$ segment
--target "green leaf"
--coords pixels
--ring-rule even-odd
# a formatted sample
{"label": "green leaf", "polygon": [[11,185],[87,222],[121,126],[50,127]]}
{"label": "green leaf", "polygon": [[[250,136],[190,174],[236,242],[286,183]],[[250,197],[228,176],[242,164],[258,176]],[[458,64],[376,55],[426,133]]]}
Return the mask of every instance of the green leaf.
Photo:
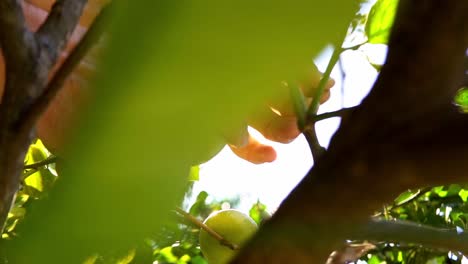
{"label": "green leaf", "polygon": [[378,256],[374,255],[372,255],[372,257],[366,262],[369,264],[380,264],[381,262],[380,258]]}
{"label": "green leaf", "polygon": [[447,196],[454,196],[459,195],[459,193],[462,189],[460,185],[456,184],[453,184],[449,185],[449,186],[447,190]]}
{"label": "green leaf", "polygon": [[395,200],[395,205],[398,206],[407,202],[413,199],[419,195],[420,194],[420,190],[412,191],[409,190],[399,195]]}
{"label": "green leaf", "polygon": [[199,165],[195,165],[197,166],[192,166],[190,169],[189,176],[189,180],[192,181],[198,181],[199,179],[199,172],[200,170]]}
{"label": "green leaf", "polygon": [[[307,110],[308,109],[305,97],[302,91],[297,85],[291,84],[289,86],[291,97],[292,99],[295,112],[298,119],[298,124],[300,129],[304,128],[306,122],[306,118]],[[287,85],[289,84],[284,84]]]}
{"label": "green leaf", "polygon": [[467,202],[468,196],[468,190],[465,189],[461,189],[458,194],[463,201],[463,202]]}
{"label": "green leaf", "polygon": [[190,214],[195,216],[199,216],[201,212],[205,207],[206,209],[206,198],[208,197],[208,193],[205,191],[201,191],[197,196],[195,203],[190,207],[189,212]]}
{"label": "green leaf", "polygon": [[267,212],[266,207],[267,206],[259,201],[256,202],[256,203],[252,205],[251,209],[249,211],[249,216],[259,225],[265,220],[266,220],[272,216]]}
{"label": "green leaf", "polygon": [[208,263],[203,257],[199,256],[196,256],[192,258],[191,261],[194,264],[208,264]]}
{"label": "green leaf", "polygon": [[395,16],[398,4],[398,0],[378,0],[374,5],[371,10],[369,14],[365,29],[368,39],[368,43],[379,44],[387,44],[390,32]]}

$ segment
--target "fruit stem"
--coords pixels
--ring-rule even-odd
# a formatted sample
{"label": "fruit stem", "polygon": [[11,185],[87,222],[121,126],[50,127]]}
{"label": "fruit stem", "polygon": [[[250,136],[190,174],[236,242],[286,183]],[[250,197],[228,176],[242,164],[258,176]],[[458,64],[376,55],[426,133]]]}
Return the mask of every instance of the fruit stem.
{"label": "fruit stem", "polygon": [[224,246],[225,246],[231,249],[231,250],[235,250],[239,249],[239,246],[235,244],[230,242],[224,238],[219,234],[205,224],[195,217],[190,214],[186,212],[182,209],[176,206],[175,211],[178,213],[186,219],[195,225],[204,230],[210,235],[217,240]]}

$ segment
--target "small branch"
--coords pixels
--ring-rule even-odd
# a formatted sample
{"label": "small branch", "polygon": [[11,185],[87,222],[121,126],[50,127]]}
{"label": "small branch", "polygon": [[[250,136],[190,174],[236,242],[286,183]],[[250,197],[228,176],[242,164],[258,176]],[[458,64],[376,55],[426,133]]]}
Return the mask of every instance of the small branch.
{"label": "small branch", "polygon": [[353,106],[355,107],[344,108],[334,111],[325,113],[318,115],[313,116],[308,119],[307,122],[310,126],[315,123],[322,120],[334,117],[341,117],[346,114],[357,108],[357,106]]}
{"label": "small branch", "polygon": [[24,170],[31,169],[36,169],[36,170],[40,167],[48,165],[56,162],[58,158],[55,156],[49,156],[49,157],[39,162],[33,163],[34,164],[29,164],[24,166]]}
{"label": "small branch", "polygon": [[326,151],[326,149],[320,145],[316,134],[315,125],[313,124],[303,131],[303,133],[307,141],[313,156],[314,164]]}
{"label": "small branch", "polygon": [[195,217],[186,212],[180,208],[176,206],[175,211],[191,222],[195,225],[204,230],[210,235],[217,240],[223,245],[233,250],[238,250],[239,246],[228,241],[220,235],[215,231],[199,220]]}
{"label": "small branch", "polygon": [[359,228],[351,235],[352,239],[380,241],[403,243],[411,243],[420,245],[431,248],[438,249],[457,251],[463,252],[464,254],[468,253],[468,233],[458,233],[454,230],[437,228],[402,220],[392,221],[374,219],[367,222],[367,224]]}
{"label": "small branch", "polygon": [[351,107],[349,108],[344,108],[339,110],[318,115],[314,115],[313,117],[308,117],[305,123],[305,126],[303,130],[303,133],[306,139],[311,150],[314,161],[315,163],[326,151],[326,149],[320,145],[316,134],[315,125],[316,122],[322,120],[333,117],[343,116],[343,115],[351,111],[356,107]]}
{"label": "small branch", "polygon": [[51,64],[53,65],[64,48],[67,42],[78,22],[84,8],[88,0],[57,0],[54,4],[46,20],[39,29],[36,35],[42,46],[46,51]]}
{"label": "small branch", "polygon": [[97,41],[102,34],[111,12],[111,7],[110,4],[105,7],[102,10],[81,40],[66,59],[62,65],[55,74],[44,91],[20,118],[18,123],[22,128],[20,129],[25,129],[35,123],[38,118],[42,114],[58,92],[62,87],[67,78]]}

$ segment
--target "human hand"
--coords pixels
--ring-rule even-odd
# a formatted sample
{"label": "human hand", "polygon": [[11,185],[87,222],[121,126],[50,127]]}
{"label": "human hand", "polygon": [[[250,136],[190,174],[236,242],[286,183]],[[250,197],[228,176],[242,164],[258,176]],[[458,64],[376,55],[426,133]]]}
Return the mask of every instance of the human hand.
{"label": "human hand", "polygon": [[[277,97],[270,100],[259,109],[256,113],[252,113],[247,119],[247,123],[261,133],[265,138],[275,142],[284,143],[289,143],[298,137],[301,133],[298,127],[296,114],[294,110],[294,106],[286,84],[282,88]],[[228,144],[232,151],[238,156],[255,164],[258,164],[275,161],[277,155],[275,150],[272,146],[263,144],[249,134],[246,127],[242,133],[238,133],[237,137],[228,139]],[[311,69],[306,73],[304,79],[300,81],[299,86],[306,99],[309,106],[312,101],[312,97],[315,93],[322,78],[322,75],[314,64]],[[330,96],[330,90],[336,82],[330,78],[325,85],[325,89],[320,100],[320,104],[326,102]]]}

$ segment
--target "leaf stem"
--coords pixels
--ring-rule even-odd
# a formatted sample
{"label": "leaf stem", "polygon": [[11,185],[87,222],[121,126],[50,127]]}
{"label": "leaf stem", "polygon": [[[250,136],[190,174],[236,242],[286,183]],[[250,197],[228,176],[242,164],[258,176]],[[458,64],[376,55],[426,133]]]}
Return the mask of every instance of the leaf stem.
{"label": "leaf stem", "polygon": [[329,62],[325,71],[323,74],[322,78],[319,83],[318,88],[313,98],[307,114],[308,116],[312,116],[316,115],[317,112],[319,107],[320,101],[320,99],[325,89],[326,84],[328,81],[330,77],[331,72],[338,61],[340,55],[343,50],[341,47],[337,48],[335,46],[335,48]]}

